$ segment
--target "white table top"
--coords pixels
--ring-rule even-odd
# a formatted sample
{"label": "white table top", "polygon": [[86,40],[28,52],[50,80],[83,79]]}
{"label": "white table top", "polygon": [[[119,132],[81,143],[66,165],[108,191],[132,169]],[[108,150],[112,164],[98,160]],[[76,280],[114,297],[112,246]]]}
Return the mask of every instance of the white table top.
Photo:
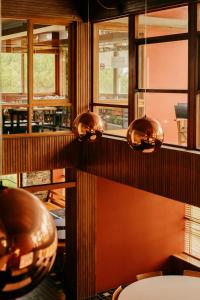
{"label": "white table top", "polygon": [[200,278],[196,277],[186,276],[178,276],[170,275],[168,276],[160,276],[143,279],[133,283],[129,285],[125,288],[123,290],[120,294],[118,300],[200,300]]}

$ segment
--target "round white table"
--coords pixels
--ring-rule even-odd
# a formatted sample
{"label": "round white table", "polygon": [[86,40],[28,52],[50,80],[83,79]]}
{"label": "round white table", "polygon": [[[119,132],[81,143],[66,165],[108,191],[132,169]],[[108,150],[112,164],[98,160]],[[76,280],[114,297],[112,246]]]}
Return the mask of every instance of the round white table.
{"label": "round white table", "polygon": [[170,275],[168,276],[160,276],[143,279],[133,283],[124,288],[120,294],[118,300],[200,300],[200,278],[196,277],[186,276],[178,276]]}

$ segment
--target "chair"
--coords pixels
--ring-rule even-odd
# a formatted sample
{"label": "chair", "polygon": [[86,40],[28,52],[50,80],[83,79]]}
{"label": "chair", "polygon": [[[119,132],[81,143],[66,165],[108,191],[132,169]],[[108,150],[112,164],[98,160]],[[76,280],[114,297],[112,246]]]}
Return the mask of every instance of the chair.
{"label": "chair", "polygon": [[153,271],[155,272],[150,272],[136,275],[136,279],[139,280],[141,280],[149,277],[162,276],[163,274],[163,272],[161,271]]}
{"label": "chair", "polygon": [[183,273],[184,277],[185,276],[200,277],[200,272],[191,270],[184,270]]}
{"label": "chair", "polygon": [[112,296],[112,300],[117,300],[119,296],[119,294],[120,294],[122,290],[122,286],[119,286],[114,292]]}

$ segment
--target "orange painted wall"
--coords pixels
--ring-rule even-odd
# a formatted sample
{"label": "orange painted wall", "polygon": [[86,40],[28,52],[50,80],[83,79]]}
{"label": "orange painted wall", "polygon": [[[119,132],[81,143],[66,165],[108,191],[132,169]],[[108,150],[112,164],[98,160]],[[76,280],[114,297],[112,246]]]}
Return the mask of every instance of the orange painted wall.
{"label": "orange painted wall", "polygon": [[184,204],[159,196],[101,178],[97,178],[97,207],[96,240],[96,283],[97,291],[102,291],[120,284],[129,283],[135,281],[135,274],[162,269],[163,265],[171,254],[183,251],[184,245]]}

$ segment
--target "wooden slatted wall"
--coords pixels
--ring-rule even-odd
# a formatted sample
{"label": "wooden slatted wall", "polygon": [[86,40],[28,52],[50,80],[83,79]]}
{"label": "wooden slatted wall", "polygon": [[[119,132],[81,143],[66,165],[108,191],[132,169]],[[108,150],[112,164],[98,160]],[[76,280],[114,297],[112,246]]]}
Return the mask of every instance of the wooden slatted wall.
{"label": "wooden slatted wall", "polygon": [[190,204],[195,205],[200,207],[200,152],[192,152],[170,148],[163,147],[158,152],[150,154],[145,154],[134,152],[130,148],[125,140],[103,138],[95,144],[85,144],[82,157],[82,165],[80,166],[83,170],[91,173],[97,176],[101,176],[122,183],[150,192],[166,197]]}
{"label": "wooden slatted wall", "polygon": [[78,171],[77,174],[77,288],[77,299],[80,300],[87,298],[89,296],[94,296],[95,294],[96,279],[95,274],[95,244],[96,246],[95,237],[95,229],[96,197],[96,177],[90,174],[84,172]]}
{"label": "wooden slatted wall", "polygon": [[71,0],[47,0],[43,1],[37,0],[2,0],[1,5],[2,13],[2,17],[12,17],[16,19],[18,18],[39,17],[65,17],[70,16],[77,17],[78,15],[77,8],[76,10],[75,2]]}
{"label": "wooden slatted wall", "polygon": [[40,170],[45,170],[71,167],[75,162],[78,159],[76,155],[76,148],[78,151],[78,147],[75,146],[74,138],[73,134],[69,134],[63,133],[64,134],[52,135],[40,135],[34,136],[26,135],[19,137],[3,137],[3,174],[8,174],[20,172],[20,173],[25,172]]}

